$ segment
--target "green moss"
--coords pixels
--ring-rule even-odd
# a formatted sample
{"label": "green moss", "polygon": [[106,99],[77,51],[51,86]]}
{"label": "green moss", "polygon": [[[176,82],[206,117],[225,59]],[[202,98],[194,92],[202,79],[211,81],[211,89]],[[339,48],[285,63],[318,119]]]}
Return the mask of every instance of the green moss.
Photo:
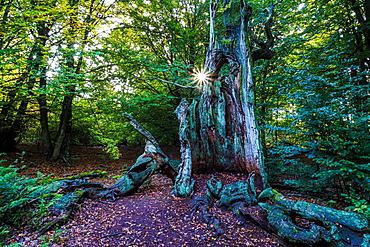
{"label": "green moss", "polygon": [[283,197],[283,195],[274,189],[272,189],[272,198],[270,198],[274,201],[280,201]]}
{"label": "green moss", "polygon": [[41,195],[40,198],[52,198],[57,199],[62,197],[63,195],[56,193],[46,193],[48,194]]}
{"label": "green moss", "polygon": [[50,181],[51,182],[65,180],[70,180],[83,178],[91,176],[96,176],[102,178],[108,177],[107,176],[107,172],[105,171],[97,170],[95,171],[83,173],[80,173],[80,174],[68,177],[60,178],[49,179]]}
{"label": "green moss", "polygon": [[119,179],[124,175],[116,175],[118,176],[113,176],[112,179]]}
{"label": "green moss", "polygon": [[298,233],[299,231],[295,228],[297,227],[291,226],[290,228],[294,233]]}
{"label": "green moss", "polygon": [[75,190],[77,191],[74,191],[74,193],[79,195],[82,196],[84,192],[79,190]]}

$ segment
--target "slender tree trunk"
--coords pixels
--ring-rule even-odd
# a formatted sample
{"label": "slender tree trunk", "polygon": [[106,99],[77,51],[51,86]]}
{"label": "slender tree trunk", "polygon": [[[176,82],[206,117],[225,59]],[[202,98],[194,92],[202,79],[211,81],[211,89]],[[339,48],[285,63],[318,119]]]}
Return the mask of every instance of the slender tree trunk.
{"label": "slender tree trunk", "polygon": [[[37,97],[40,109],[40,117],[41,135],[42,147],[44,155],[47,157],[51,155],[52,146],[49,128],[48,115],[48,108],[47,104],[46,95],[45,93],[42,93]],[[40,88],[45,90],[46,86],[46,78],[40,78]]]}
{"label": "slender tree trunk", "polygon": [[[47,98],[46,89],[47,85],[46,74],[47,70],[46,69],[45,59],[46,55],[43,47],[45,47],[49,34],[51,27],[44,22],[41,22],[37,24],[38,30],[38,39],[41,41],[36,52],[36,57],[34,66],[34,73],[41,74],[37,77],[39,77],[39,87],[41,91],[40,95],[38,95],[37,99],[39,104],[40,110],[40,122],[41,128],[42,146],[44,155],[48,157],[51,153],[52,147],[49,128],[48,124],[48,113]],[[34,80],[36,84],[36,78],[35,76],[30,80]]]}
{"label": "slender tree trunk", "polygon": [[[73,78],[80,72],[80,68],[82,65],[82,57],[80,57],[79,61],[76,66],[73,56],[74,56],[74,52],[66,54],[66,59],[67,61],[66,66],[73,76],[66,82],[70,85],[66,86],[67,93],[64,97],[62,108],[62,112],[60,118],[58,133],[52,155],[50,159],[52,161],[56,161],[60,159],[64,160],[65,162],[69,162],[69,156],[70,136],[72,125],[72,107],[73,99],[75,95],[76,91],[76,78]],[[73,44],[70,44],[69,49],[73,51]]]}
{"label": "slender tree trunk", "polygon": [[50,161],[56,161],[60,159],[62,159],[67,162],[69,162],[69,138],[72,122],[71,124],[72,112],[72,106],[73,96],[65,96],[62,107],[62,113],[61,113],[59,129],[56,142],[55,143],[52,155],[50,159]]}
{"label": "slender tree trunk", "polygon": [[[72,126],[72,105],[74,97],[75,97],[80,73],[83,65],[83,54],[84,49],[87,44],[88,37],[91,31],[92,26],[86,25],[82,33],[82,41],[80,44],[80,49],[81,51],[77,59],[75,59],[76,54],[75,49],[76,41],[80,30],[76,29],[74,24],[79,21],[77,17],[79,15],[78,10],[79,0],[71,0],[70,4],[76,15],[70,17],[71,28],[70,30],[70,37],[68,37],[68,48],[65,55],[66,66],[68,74],[65,88],[67,93],[64,97],[57,138],[50,161],[56,161],[61,159],[69,163],[70,155],[70,141]],[[90,25],[94,21],[93,17],[94,7],[94,1],[91,0],[90,11],[88,15],[84,17],[84,21]]]}
{"label": "slender tree trunk", "polygon": [[76,12],[75,15],[70,17],[70,25],[71,23],[70,35],[67,46],[68,47],[64,56],[66,71],[67,75],[65,77],[67,79],[65,88],[67,92],[63,100],[62,107],[62,111],[60,117],[60,121],[58,130],[57,137],[50,160],[54,162],[59,160],[63,160],[65,162],[69,162],[70,156],[69,152],[71,128],[72,128],[72,104],[76,91],[76,85],[77,81],[76,77],[79,72],[82,65],[82,57],[80,56],[76,65],[75,60],[75,39],[77,35],[78,31],[74,27],[74,25],[77,21],[76,17],[78,16],[78,8],[77,8],[79,1],[70,0],[71,8]]}
{"label": "slender tree trunk", "polygon": [[220,18],[216,12],[216,3],[211,3],[211,14],[210,45],[204,68],[209,73],[209,81],[200,85],[202,94],[199,105],[199,136],[201,141],[199,146],[200,150],[193,159],[195,172],[204,172],[216,170],[241,171],[255,174],[256,184],[259,189],[263,189],[266,184],[263,161],[262,149],[254,111],[254,96],[252,75],[251,58],[247,35],[247,25],[251,11],[250,7],[242,0],[236,1],[224,0],[223,5],[224,28],[217,33],[224,33],[224,37],[215,37],[215,24],[216,18]]}

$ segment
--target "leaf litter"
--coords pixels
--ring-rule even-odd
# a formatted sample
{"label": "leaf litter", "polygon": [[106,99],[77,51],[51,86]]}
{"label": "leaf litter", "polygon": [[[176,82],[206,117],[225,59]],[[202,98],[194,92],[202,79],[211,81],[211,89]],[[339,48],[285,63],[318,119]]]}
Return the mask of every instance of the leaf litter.
{"label": "leaf litter", "polygon": [[[104,201],[87,199],[80,205],[74,216],[66,225],[62,226],[58,230],[50,231],[41,236],[27,228],[19,229],[12,234],[11,241],[20,243],[24,246],[39,246],[45,243],[54,247],[63,246],[67,247],[78,246],[169,246],[254,246],[258,247],[271,246],[281,246],[277,238],[250,222],[245,222],[237,218],[229,211],[222,210],[216,206],[210,210],[220,221],[220,226],[225,233],[217,237],[212,227],[191,216],[191,199],[177,198],[171,194],[172,184],[170,179],[159,174],[154,174],[150,183],[144,185],[135,194],[112,201],[108,200]],[[53,170],[55,177],[65,174],[85,172],[101,169],[102,164],[107,167],[108,177],[97,181],[107,184],[112,184],[116,181],[112,177],[120,174],[123,164],[133,164],[142,151],[142,148],[124,148],[123,155],[120,160],[107,162],[104,158],[104,154],[98,149],[82,147],[75,148],[73,154],[76,162],[59,170],[42,162],[36,151],[29,147],[33,164],[22,171],[23,175],[32,176],[36,169],[45,174]],[[244,174],[217,173],[212,175],[204,174],[195,175],[195,194],[204,194],[207,180],[214,176],[221,180],[224,184],[246,179]],[[166,153],[172,154],[175,158],[179,156],[177,150],[169,148]]]}

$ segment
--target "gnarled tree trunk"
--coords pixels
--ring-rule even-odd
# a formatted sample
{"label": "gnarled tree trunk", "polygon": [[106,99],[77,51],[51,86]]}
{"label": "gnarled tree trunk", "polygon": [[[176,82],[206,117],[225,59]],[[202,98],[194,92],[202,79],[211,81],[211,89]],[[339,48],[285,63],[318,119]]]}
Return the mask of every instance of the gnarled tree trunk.
{"label": "gnarled tree trunk", "polygon": [[[237,1],[223,0],[223,13],[218,13],[216,9],[220,9],[215,2],[211,2],[210,7],[211,14],[210,43],[204,69],[208,77],[208,81],[200,81],[199,86],[202,94],[198,106],[199,116],[198,133],[190,142],[194,150],[199,148],[199,152],[192,152],[194,172],[210,172],[215,170],[242,171],[255,174],[257,189],[263,189],[267,183],[264,174],[263,156],[259,138],[259,133],[254,112],[254,98],[251,63],[251,54],[248,42],[247,26],[251,11],[250,7],[242,0]],[[216,20],[222,18],[223,14],[224,22],[223,28],[218,25],[217,33],[223,34],[223,36],[215,37]],[[201,141],[196,142],[194,138]]]}

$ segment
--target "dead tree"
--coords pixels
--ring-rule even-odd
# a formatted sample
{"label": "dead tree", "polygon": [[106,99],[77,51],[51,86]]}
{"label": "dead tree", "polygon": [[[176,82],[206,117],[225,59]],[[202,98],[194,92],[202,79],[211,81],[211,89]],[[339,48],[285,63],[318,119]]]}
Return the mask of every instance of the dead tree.
{"label": "dead tree", "polygon": [[189,197],[193,194],[194,190],[194,181],[192,178],[192,164],[191,145],[189,139],[191,129],[190,124],[192,123],[191,119],[192,110],[193,110],[196,104],[195,100],[189,107],[189,104],[184,98],[178,107],[177,106],[176,112],[178,119],[180,123],[179,132],[179,137],[181,145],[181,150],[180,148],[182,164],[181,163],[179,172],[174,185],[173,194],[179,197]]}
{"label": "dead tree", "polygon": [[[193,172],[234,171],[242,171],[254,175],[257,189],[261,192],[267,185],[264,169],[263,157],[258,128],[255,115],[254,88],[252,77],[252,63],[251,40],[256,40],[263,50],[268,51],[273,44],[273,37],[270,30],[273,14],[273,5],[269,11],[270,15],[265,25],[267,42],[261,42],[257,40],[248,26],[252,13],[251,7],[243,0],[234,1],[226,0],[222,1],[210,1],[210,42],[205,64],[199,75],[195,75],[201,95],[197,108],[198,115],[189,114],[188,121],[190,125],[195,126],[190,132],[188,137],[191,151]],[[270,56],[265,56],[266,52],[253,52],[253,60],[271,58]],[[220,23],[220,19],[225,20]]]}
{"label": "dead tree", "polygon": [[126,196],[134,193],[155,171],[160,171],[167,175],[174,182],[177,175],[177,171],[171,166],[169,162],[169,158],[164,154],[155,138],[151,134],[151,133],[144,128],[138,123],[134,117],[128,114],[123,114],[124,117],[130,120],[130,124],[141,134],[143,135],[146,140],[146,145],[145,150],[143,154],[137,158],[136,163],[130,168],[128,172],[123,175],[114,185],[109,188],[110,192],[114,193],[110,195]]}

